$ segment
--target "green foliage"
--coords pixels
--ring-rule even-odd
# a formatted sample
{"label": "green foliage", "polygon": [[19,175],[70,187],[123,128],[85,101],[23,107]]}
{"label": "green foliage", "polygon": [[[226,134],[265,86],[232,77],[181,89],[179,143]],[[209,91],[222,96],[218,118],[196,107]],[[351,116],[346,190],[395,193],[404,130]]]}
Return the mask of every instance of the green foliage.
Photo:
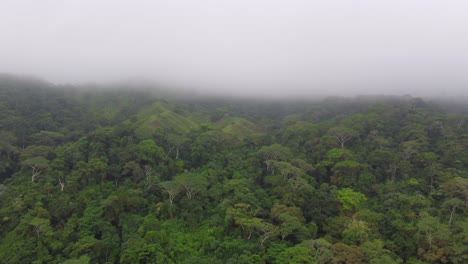
{"label": "green foliage", "polygon": [[176,98],[167,101],[147,92],[133,91],[56,90],[50,84],[0,77],[0,263],[328,263],[468,263],[468,166],[466,108],[460,108],[456,114],[441,110],[441,106],[406,97],[344,99],[328,98],[321,102],[289,103],[183,100]]}
{"label": "green foliage", "polygon": [[337,196],[339,200],[342,204],[344,210],[355,210],[360,208],[367,199],[365,195],[361,193],[357,192],[356,192],[350,188],[344,188],[337,191]]}
{"label": "green foliage", "polygon": [[62,264],[86,264],[90,263],[90,258],[86,255],[81,256],[79,259],[70,259],[63,262]]}

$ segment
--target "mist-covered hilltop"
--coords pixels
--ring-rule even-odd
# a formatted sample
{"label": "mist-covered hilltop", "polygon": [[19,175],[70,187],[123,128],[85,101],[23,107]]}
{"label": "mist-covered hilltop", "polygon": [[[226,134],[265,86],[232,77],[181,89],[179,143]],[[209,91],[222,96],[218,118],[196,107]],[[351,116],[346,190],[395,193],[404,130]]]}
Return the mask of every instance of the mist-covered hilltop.
{"label": "mist-covered hilltop", "polygon": [[4,75],[0,79],[0,242],[0,263],[466,263],[468,259],[468,118],[465,105],[403,96],[330,97],[318,100],[274,100],[210,98],[176,95],[160,89],[129,89],[122,85],[116,89],[95,89],[91,86],[61,86],[31,78],[27,79]]}

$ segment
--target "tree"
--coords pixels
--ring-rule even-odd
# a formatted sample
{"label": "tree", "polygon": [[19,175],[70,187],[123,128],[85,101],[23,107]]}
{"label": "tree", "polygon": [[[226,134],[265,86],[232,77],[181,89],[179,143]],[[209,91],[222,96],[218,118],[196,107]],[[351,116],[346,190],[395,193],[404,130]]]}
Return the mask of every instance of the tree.
{"label": "tree", "polygon": [[359,174],[362,169],[365,168],[365,165],[351,160],[344,160],[346,161],[341,161],[336,163],[331,170],[335,173],[332,177],[332,183],[333,183],[339,186],[340,185],[344,183],[353,183],[357,185],[359,181]]}
{"label": "tree", "polygon": [[465,207],[466,208],[468,208],[468,179],[460,177],[454,177],[445,183],[443,187],[444,191],[450,196],[453,197],[457,197],[463,199]]}
{"label": "tree", "polygon": [[349,188],[344,188],[337,191],[337,196],[338,200],[342,203],[343,209],[347,211],[351,211],[360,208],[367,199],[365,195],[359,192],[355,192],[353,189]]}
{"label": "tree", "polygon": [[346,244],[350,244],[359,245],[365,242],[369,239],[370,233],[370,229],[365,221],[353,219],[348,225],[346,229],[343,232],[343,240]]}
{"label": "tree", "polygon": [[333,255],[332,250],[332,244],[323,239],[318,239],[314,240],[305,241],[301,244],[307,245],[314,260],[316,264],[323,264],[328,263],[331,259]]}
{"label": "tree", "polygon": [[286,147],[279,144],[272,144],[274,145],[267,146],[263,146],[257,153],[257,154],[261,161],[265,166],[265,170],[267,173],[274,174],[274,162],[277,161],[283,161],[288,159],[291,155],[290,149]]}
{"label": "tree", "polygon": [[361,248],[365,256],[365,263],[376,264],[385,264],[402,263],[402,259],[401,259],[396,256],[389,250],[384,247],[385,246],[384,241],[377,239],[364,242],[361,246]]}
{"label": "tree", "polygon": [[49,235],[52,234],[52,229],[50,226],[50,220],[36,217],[32,219],[29,224],[33,227],[34,231],[36,234],[38,239],[40,238],[41,234]]}
{"label": "tree", "polygon": [[431,152],[423,152],[418,155],[420,157],[419,161],[423,167],[424,167],[427,172],[428,177],[429,175],[430,186],[430,190],[432,191],[436,188],[433,186],[437,183],[435,182],[437,174],[437,170],[440,166],[437,162],[437,156],[435,153]]}
{"label": "tree", "polygon": [[108,168],[107,160],[104,158],[93,158],[88,161],[87,165],[89,172],[90,174],[91,172],[93,178],[96,179],[96,175],[99,180],[100,180],[101,184],[106,178],[108,173]]}
{"label": "tree", "polygon": [[62,193],[63,192],[65,187],[65,180],[63,180],[60,178],[58,178],[59,184],[61,188]]}
{"label": "tree", "polygon": [[253,223],[252,223],[255,228],[260,231],[262,236],[260,245],[262,246],[267,240],[273,237],[277,234],[278,230],[278,227],[272,224],[258,218],[253,218]]}
{"label": "tree", "polygon": [[190,140],[190,139],[182,135],[176,134],[167,134],[166,139],[169,144],[169,149],[163,153],[165,159],[167,160],[172,152],[175,152],[175,157],[174,155],[175,160],[179,160],[180,151],[189,144]]}
{"label": "tree", "polygon": [[408,141],[402,142],[400,145],[402,155],[404,160],[408,161],[415,155],[420,152],[421,144],[419,141],[415,140],[410,140]]}
{"label": "tree", "polygon": [[19,149],[14,145],[17,140],[16,136],[11,132],[5,131],[0,131],[0,153],[2,154],[6,154],[7,158],[11,159],[13,155],[19,153]]}
{"label": "tree", "polygon": [[30,146],[23,150],[21,154],[22,166],[27,167],[31,169],[31,179],[33,183],[41,174],[47,170],[49,166],[49,162],[47,159],[47,157],[51,151],[51,148],[46,146]]}
{"label": "tree", "polygon": [[190,173],[186,173],[180,174],[174,177],[174,179],[177,183],[181,185],[185,191],[187,198],[190,200],[194,198],[196,194],[205,191],[208,185],[208,181],[207,180],[203,175],[195,173]]}
{"label": "tree", "polygon": [[426,214],[421,218],[417,224],[418,229],[425,239],[426,249],[425,248],[426,254],[425,253],[427,259],[433,261],[432,258],[436,257],[432,254],[436,250],[437,246],[435,246],[435,242],[442,240],[446,240],[450,237],[450,233],[447,226],[443,224],[441,224],[438,218],[431,216]]}
{"label": "tree", "polygon": [[34,157],[25,160],[22,162],[23,166],[29,167],[31,170],[31,181],[33,182],[45,171],[46,171],[49,166],[49,161],[46,159],[42,157]]}
{"label": "tree", "polygon": [[456,211],[459,207],[463,206],[463,201],[457,198],[453,198],[446,200],[442,205],[442,207],[447,209],[448,210],[450,214],[449,219],[449,226],[453,225],[452,224],[453,218]]}
{"label": "tree", "polygon": [[230,222],[233,221],[237,225],[241,227],[242,231],[248,234],[247,237],[248,241],[250,239],[254,231],[255,226],[254,221],[255,223],[254,216],[255,211],[250,204],[242,203],[237,203],[231,207],[226,210],[226,220]]}
{"label": "tree", "polygon": [[288,159],[291,155],[291,153],[290,149],[280,144],[272,144],[274,145],[267,146],[263,146],[257,153],[261,158],[261,159],[265,161],[268,160],[279,160],[279,161]]}
{"label": "tree", "polygon": [[154,140],[147,139],[140,142],[137,146],[137,154],[140,160],[146,164],[153,164],[163,156],[163,151],[161,147],[157,146]]}
{"label": "tree", "polygon": [[344,126],[339,126],[332,128],[329,130],[329,134],[330,134],[336,139],[339,144],[341,148],[344,148],[346,143],[358,135],[358,133],[354,130],[350,128],[348,128]]}
{"label": "tree", "polygon": [[332,250],[332,244],[323,239],[319,239],[315,240],[307,240],[303,242],[292,247],[287,248],[278,254],[275,259],[275,263],[306,263],[323,264],[327,263],[331,260],[333,255]]}
{"label": "tree", "polygon": [[337,264],[341,263],[352,264],[356,264],[363,263],[364,254],[363,254],[361,249],[358,247],[354,245],[350,246],[339,242],[333,245],[333,257],[331,263],[335,263]]}
{"label": "tree", "polygon": [[147,176],[145,171],[142,168],[139,163],[138,163],[134,161],[130,161],[126,163],[125,164],[122,173],[122,175],[127,176],[132,176],[135,181],[139,181],[143,179],[143,178]]}
{"label": "tree", "polygon": [[281,204],[275,204],[271,209],[270,215],[277,224],[279,224],[279,232],[282,240],[285,240],[289,236],[293,235],[297,236],[302,235],[307,235],[308,231],[304,224],[305,220],[303,216],[300,208],[296,207],[291,207]]}
{"label": "tree", "polygon": [[287,264],[302,263],[317,263],[314,260],[313,256],[311,256],[309,248],[305,245],[301,244],[292,247],[288,247],[283,251],[278,254],[277,255],[275,259],[275,263],[283,263]]}
{"label": "tree", "polygon": [[80,256],[79,259],[69,259],[63,262],[63,264],[89,264],[90,262],[90,257],[86,255],[82,255],[84,256]]}
{"label": "tree", "polygon": [[452,231],[452,235],[450,237],[450,241],[447,250],[449,261],[452,263],[460,264],[468,262],[468,249],[466,246],[468,243],[468,219],[464,219],[456,222],[455,221],[451,227]]}
{"label": "tree", "polygon": [[173,203],[174,200],[178,193],[181,191],[182,187],[178,182],[174,181],[167,181],[159,183],[159,185],[168,195],[168,196],[170,207],[172,207]]}
{"label": "tree", "polygon": [[153,173],[153,168],[149,165],[145,165],[144,167],[145,177],[144,182],[146,189],[146,190],[150,190],[157,182],[158,181],[158,177],[154,176]]}
{"label": "tree", "polygon": [[280,222],[279,228],[279,232],[282,240],[284,240],[288,237],[292,235],[298,236],[299,235],[307,235],[308,231],[308,230],[300,220],[288,214],[283,214],[278,217],[281,223]]}
{"label": "tree", "polygon": [[48,131],[44,131],[44,130],[39,132],[32,135],[33,141],[37,144],[49,146],[55,146],[60,144],[64,142],[65,138],[64,134],[58,132]]}

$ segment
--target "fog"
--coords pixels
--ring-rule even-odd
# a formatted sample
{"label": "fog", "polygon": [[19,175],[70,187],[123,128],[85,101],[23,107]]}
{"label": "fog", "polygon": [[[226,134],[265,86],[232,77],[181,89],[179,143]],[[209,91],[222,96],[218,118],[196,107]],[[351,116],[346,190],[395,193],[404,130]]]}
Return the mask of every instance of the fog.
{"label": "fog", "polygon": [[468,2],[451,0],[353,0],[303,0],[231,0],[169,0],[165,1],[119,0],[42,0],[1,0],[0,5],[0,72],[38,76],[52,82],[77,84],[89,82],[105,83],[118,81],[141,80],[217,95],[276,97],[301,97],[324,95],[389,94],[410,94],[418,96],[467,96],[468,78]]}

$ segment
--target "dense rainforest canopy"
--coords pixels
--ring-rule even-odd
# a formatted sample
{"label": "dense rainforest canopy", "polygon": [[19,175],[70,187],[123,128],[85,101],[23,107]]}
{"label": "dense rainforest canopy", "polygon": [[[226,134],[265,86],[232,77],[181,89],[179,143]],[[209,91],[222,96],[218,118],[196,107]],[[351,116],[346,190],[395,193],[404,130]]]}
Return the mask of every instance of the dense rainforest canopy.
{"label": "dense rainforest canopy", "polygon": [[170,98],[148,91],[78,89],[73,87],[58,87],[41,81],[2,76],[0,82],[0,263],[282,263],[468,263],[468,116],[465,108],[409,97],[384,97],[330,98],[317,101],[272,101]]}

